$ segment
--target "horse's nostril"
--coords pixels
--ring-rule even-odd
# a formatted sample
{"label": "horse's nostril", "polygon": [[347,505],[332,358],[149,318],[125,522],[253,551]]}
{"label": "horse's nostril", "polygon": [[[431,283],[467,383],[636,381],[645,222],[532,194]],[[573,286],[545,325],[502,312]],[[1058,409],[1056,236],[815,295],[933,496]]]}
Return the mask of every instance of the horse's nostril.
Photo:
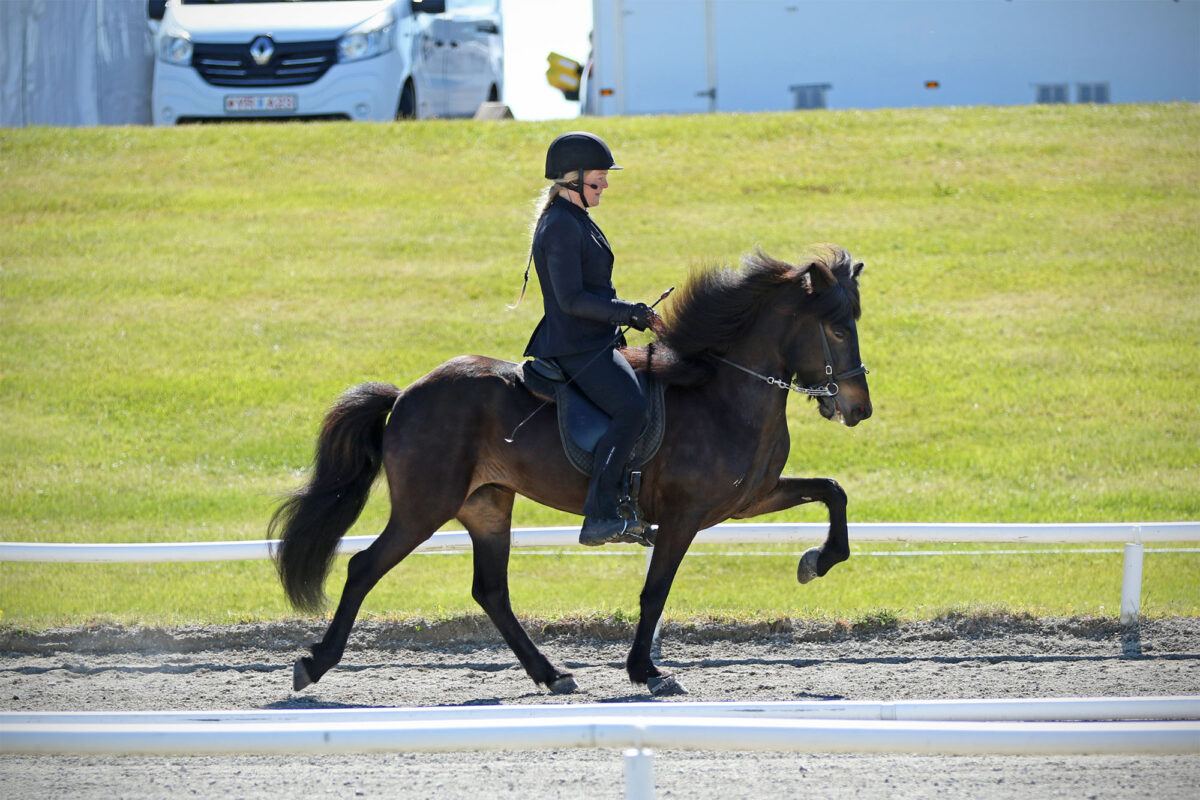
{"label": "horse's nostril", "polygon": [[868,403],[857,407],[856,410],[857,415],[860,420],[864,420],[868,418],[872,415],[872,406]]}

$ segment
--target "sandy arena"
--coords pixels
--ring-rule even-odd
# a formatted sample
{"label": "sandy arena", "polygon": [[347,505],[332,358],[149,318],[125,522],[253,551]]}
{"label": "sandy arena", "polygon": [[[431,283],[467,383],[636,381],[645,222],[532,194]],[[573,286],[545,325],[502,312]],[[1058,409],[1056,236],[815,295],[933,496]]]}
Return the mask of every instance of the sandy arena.
{"label": "sandy arena", "polygon": [[[356,630],[342,664],[301,694],[291,692],[292,661],[323,627],[301,622],[177,629],[75,628],[32,634],[0,630],[0,707],[5,711],[187,710],[369,707],[646,701],[649,695],[627,683],[623,666],[631,632],[625,625],[546,625],[534,637],[553,661],[574,671],[580,691],[553,697],[535,687],[485,620],[437,624],[362,622]],[[658,664],[674,672],[689,693],[678,700],[739,701],[845,699],[878,701],[934,698],[1200,695],[1200,618],[1166,618],[1124,629],[1112,620],[1034,620],[1005,618],[966,618],[855,628],[829,623],[667,627]],[[567,750],[339,756],[146,757],[0,756],[0,796],[7,798],[204,798],[356,797],[482,800],[486,798],[621,798],[624,794],[623,758],[619,750]],[[971,797],[975,800],[1050,798],[1194,798],[1200,781],[1200,755],[1005,757],[658,751],[653,764],[658,798],[864,798]]]}

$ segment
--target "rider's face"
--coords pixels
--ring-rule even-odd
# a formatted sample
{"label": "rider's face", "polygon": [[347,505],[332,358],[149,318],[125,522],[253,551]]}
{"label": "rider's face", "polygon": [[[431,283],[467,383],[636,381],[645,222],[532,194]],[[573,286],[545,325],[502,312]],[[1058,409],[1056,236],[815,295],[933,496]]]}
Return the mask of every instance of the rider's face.
{"label": "rider's face", "polygon": [[601,193],[608,188],[607,175],[609,170],[590,170],[585,172],[584,179],[583,193],[589,207],[599,206]]}

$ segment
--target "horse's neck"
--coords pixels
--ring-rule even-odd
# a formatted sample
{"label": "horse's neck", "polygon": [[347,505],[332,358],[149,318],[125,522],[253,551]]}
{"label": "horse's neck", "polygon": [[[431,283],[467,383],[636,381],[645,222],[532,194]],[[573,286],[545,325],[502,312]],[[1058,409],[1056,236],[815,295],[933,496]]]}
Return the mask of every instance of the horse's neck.
{"label": "horse's neck", "polygon": [[[766,434],[777,434],[781,427],[786,436],[786,404],[788,392],[728,364],[718,365],[716,376],[708,385],[717,404]],[[781,357],[748,347],[733,348],[725,357],[728,361],[766,377],[789,380],[791,376],[785,373]]]}

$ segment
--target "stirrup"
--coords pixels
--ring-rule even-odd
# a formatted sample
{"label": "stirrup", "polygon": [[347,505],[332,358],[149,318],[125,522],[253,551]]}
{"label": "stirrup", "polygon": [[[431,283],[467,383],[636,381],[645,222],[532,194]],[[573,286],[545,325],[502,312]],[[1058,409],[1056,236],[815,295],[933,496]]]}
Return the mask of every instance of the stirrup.
{"label": "stirrup", "polygon": [[629,524],[624,532],[612,541],[613,542],[638,544],[645,547],[654,547],[659,526],[647,523],[636,516]]}
{"label": "stirrup", "polygon": [[626,529],[615,541],[623,543],[633,543],[652,548],[655,543],[658,527],[645,521],[637,502],[640,491],[642,475],[641,470],[626,470],[621,492],[618,501],[618,514],[628,522]]}

